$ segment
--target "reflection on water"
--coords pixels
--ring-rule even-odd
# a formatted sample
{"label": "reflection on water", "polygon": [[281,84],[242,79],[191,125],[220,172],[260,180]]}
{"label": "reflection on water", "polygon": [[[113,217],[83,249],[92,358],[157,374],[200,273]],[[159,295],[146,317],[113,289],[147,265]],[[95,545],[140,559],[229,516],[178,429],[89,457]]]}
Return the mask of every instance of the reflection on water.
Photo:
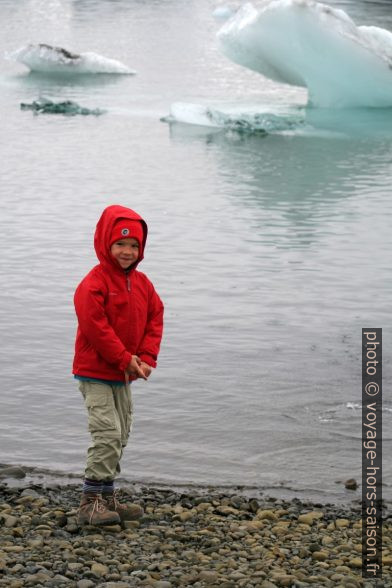
{"label": "reflection on water", "polygon": [[[173,141],[185,145],[191,142],[205,142],[209,149],[213,149],[219,164],[219,174],[241,186],[234,191],[233,199],[241,205],[261,207],[265,212],[274,211],[274,223],[278,217],[281,223],[287,226],[292,239],[279,242],[279,238],[273,229],[269,236],[276,246],[295,248],[311,245],[317,237],[322,226],[337,218],[340,200],[352,197],[357,193],[372,193],[375,177],[379,186],[387,189],[392,178],[390,164],[392,144],[390,140],[369,139],[369,135],[354,138],[349,136],[335,137],[302,136],[279,134],[263,137],[224,131],[173,123],[170,127],[170,136]],[[268,219],[262,214],[259,223],[264,239],[268,238]],[[375,117],[380,126],[387,122],[388,112]],[[327,120],[336,123],[336,116],[331,115]],[[370,114],[366,113],[369,125]]]}
{"label": "reflection on water", "polygon": [[118,75],[112,74],[86,75],[77,75],[73,76],[65,74],[47,74],[35,72],[28,73],[19,75],[17,79],[17,83],[29,89],[33,89],[40,93],[52,91],[58,93],[64,92],[64,88],[73,90],[79,88],[83,88],[87,91],[108,86],[114,86],[124,81]]}

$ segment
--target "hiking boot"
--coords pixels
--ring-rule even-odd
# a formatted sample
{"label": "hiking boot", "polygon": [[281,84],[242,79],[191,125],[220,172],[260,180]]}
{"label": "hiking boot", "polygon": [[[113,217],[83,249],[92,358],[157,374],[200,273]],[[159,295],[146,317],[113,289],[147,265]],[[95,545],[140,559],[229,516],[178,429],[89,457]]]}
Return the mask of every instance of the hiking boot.
{"label": "hiking boot", "polygon": [[110,494],[103,493],[103,497],[106,502],[108,509],[117,513],[121,520],[121,522],[128,521],[133,521],[142,517],[144,513],[144,511],[142,507],[136,504],[121,504],[118,499],[118,495],[115,491],[114,493]]}
{"label": "hiking boot", "polygon": [[101,494],[89,493],[83,493],[78,511],[77,522],[80,526],[85,524],[98,526],[107,525],[120,524],[120,518],[118,514],[108,508],[106,501],[102,498]]}

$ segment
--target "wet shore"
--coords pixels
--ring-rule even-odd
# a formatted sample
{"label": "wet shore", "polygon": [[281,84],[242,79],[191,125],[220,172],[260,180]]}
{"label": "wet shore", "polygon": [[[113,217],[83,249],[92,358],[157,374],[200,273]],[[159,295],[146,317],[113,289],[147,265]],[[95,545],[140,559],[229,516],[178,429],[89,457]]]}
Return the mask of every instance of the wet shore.
{"label": "wet shore", "polygon": [[125,528],[114,526],[102,528],[86,526],[81,528],[76,524],[76,514],[80,496],[80,484],[32,484],[16,487],[2,483],[0,487],[0,585],[8,588],[65,586],[78,588],[148,586],[157,588],[194,587],[247,588],[314,587],[367,588],[392,586],[392,532],[391,517],[386,512],[383,530],[383,579],[377,583],[363,580],[361,576],[361,536],[360,505],[350,507],[264,497],[253,497],[210,489],[201,491],[140,486],[129,486],[122,490],[122,500],[140,504],[145,510],[142,519],[125,523]]}

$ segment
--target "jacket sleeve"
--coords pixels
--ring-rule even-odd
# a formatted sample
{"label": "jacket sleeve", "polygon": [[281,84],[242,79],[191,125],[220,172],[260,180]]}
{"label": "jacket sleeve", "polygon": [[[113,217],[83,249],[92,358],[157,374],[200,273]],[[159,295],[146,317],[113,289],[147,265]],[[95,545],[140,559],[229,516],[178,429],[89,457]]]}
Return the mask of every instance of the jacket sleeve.
{"label": "jacket sleeve", "polygon": [[151,283],[150,286],[151,290],[149,296],[149,307],[146,327],[144,335],[138,350],[138,355],[140,359],[152,367],[155,368],[157,364],[157,357],[159,352],[163,329],[163,319],[164,307],[162,302]]}
{"label": "jacket sleeve", "polygon": [[104,297],[105,299],[104,287],[92,280],[83,280],[76,290],[74,298],[75,308],[80,328],[82,332],[92,346],[105,361],[116,366],[122,371],[127,367],[132,357],[114,331],[107,318],[104,307]]}

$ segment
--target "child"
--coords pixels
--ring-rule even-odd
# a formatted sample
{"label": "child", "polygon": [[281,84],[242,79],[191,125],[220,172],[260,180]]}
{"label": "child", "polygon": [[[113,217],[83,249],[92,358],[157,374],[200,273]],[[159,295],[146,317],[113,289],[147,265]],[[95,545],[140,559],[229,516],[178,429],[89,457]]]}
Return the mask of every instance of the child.
{"label": "child", "polygon": [[76,289],[74,300],[78,321],[73,372],[83,396],[88,413],[88,427],[93,441],[88,449],[83,492],[78,514],[78,524],[106,525],[134,519],[143,514],[142,508],[137,505],[126,506],[119,503],[114,492],[114,477],[120,470],[120,461],[130,433],[132,418],[132,404],[129,380],[147,379],[156,364],[163,330],[163,304],[146,275],[138,271],[137,267],[143,258],[147,235],[147,226],[144,220],[132,210],[118,205],[111,205],[104,210],[97,224],[94,241],[95,249],[99,262],[87,275]]}

